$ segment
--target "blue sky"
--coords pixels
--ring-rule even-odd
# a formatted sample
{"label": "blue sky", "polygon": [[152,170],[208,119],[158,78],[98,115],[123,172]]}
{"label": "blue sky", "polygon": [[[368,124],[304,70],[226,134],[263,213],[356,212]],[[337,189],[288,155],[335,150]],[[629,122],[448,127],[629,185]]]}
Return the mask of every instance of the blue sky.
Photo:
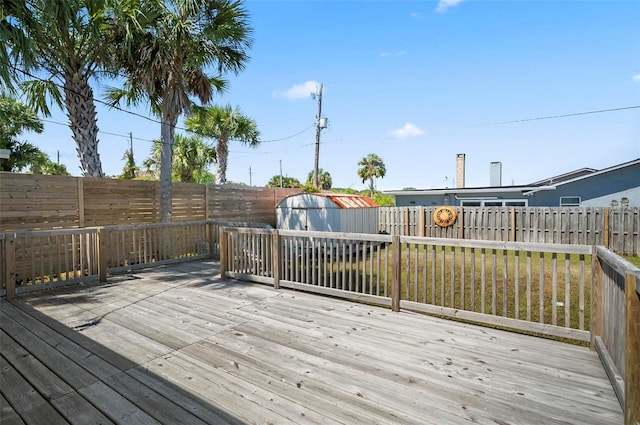
{"label": "blue sky", "polygon": [[[640,105],[640,1],[489,1],[467,0],[429,1],[256,1],[245,2],[254,30],[254,42],[245,72],[229,77],[229,90],[214,102],[239,106],[244,114],[256,120],[264,142],[256,150],[232,142],[227,176],[230,181],[262,186],[282,168],[283,174],[304,181],[313,168],[317,101],[309,96],[318,84],[324,83],[323,112],[330,124],[321,134],[320,167],[332,174],[334,187],[366,188],[356,174],[358,161],[371,152],[380,156],[386,164],[387,176],[376,183],[381,190],[454,186],[456,153],[466,154],[466,187],[489,186],[489,163],[501,161],[503,185],[529,183],[583,167],[604,168],[640,157],[640,109],[636,109],[512,123],[507,122]],[[152,139],[160,138],[160,124],[115,110],[99,107],[100,153],[104,171],[109,175],[119,174],[125,162],[121,159],[130,142],[120,135],[134,134],[134,156],[139,165],[149,154]],[[81,173],[70,131],[64,126],[46,122],[43,135],[26,134],[24,138],[38,145],[55,160],[58,156],[74,176]],[[63,123],[68,120],[58,112],[50,120]],[[104,87],[95,83],[94,90],[101,97]],[[135,111],[147,115],[146,108]]]}

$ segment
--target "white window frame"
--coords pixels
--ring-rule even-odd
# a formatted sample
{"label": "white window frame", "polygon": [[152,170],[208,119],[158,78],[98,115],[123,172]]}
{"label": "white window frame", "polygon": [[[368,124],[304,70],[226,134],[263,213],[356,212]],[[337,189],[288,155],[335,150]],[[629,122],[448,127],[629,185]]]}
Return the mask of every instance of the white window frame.
{"label": "white window frame", "polygon": [[[579,196],[561,196],[559,200],[559,206],[562,207],[576,207],[581,206],[581,197]],[[572,199],[577,199],[578,203],[576,204],[575,202],[565,203],[563,200],[568,198]]]}

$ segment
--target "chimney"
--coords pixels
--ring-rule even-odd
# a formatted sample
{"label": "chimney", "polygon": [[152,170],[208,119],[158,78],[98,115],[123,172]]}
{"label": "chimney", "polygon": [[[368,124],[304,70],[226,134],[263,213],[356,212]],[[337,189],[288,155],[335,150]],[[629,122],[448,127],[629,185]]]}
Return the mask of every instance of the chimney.
{"label": "chimney", "polygon": [[501,162],[490,162],[490,187],[498,187],[502,186],[502,166]]}
{"label": "chimney", "polygon": [[465,188],[465,154],[456,154],[456,188]]}

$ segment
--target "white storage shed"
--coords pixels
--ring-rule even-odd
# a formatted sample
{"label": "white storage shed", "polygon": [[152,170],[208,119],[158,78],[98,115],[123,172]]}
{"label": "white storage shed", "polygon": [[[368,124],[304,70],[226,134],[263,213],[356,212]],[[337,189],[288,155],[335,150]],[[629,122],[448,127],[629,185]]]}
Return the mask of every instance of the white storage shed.
{"label": "white storage shed", "polygon": [[358,195],[330,193],[304,193],[284,198],[276,207],[277,229],[359,233],[379,233],[379,205],[369,197]]}

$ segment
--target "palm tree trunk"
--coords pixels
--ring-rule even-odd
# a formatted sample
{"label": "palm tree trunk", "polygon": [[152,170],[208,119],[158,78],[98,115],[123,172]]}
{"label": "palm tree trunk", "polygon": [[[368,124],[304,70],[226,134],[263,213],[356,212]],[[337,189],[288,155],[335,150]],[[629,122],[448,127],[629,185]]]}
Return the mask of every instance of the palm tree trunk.
{"label": "palm tree trunk", "polygon": [[161,121],[161,140],[162,144],[161,149],[160,180],[160,189],[159,210],[161,223],[170,223],[172,220],[172,167],[173,147],[175,128],[177,121],[177,115],[167,107],[169,102],[164,102],[163,107]]}
{"label": "palm tree trunk", "polygon": [[370,197],[373,198],[374,194],[375,185],[373,177],[371,177],[370,180],[370,186],[369,184],[370,192]]}
{"label": "palm tree trunk", "polygon": [[221,137],[218,141],[216,148],[217,162],[217,175],[216,173],[217,184],[226,184],[226,176],[227,164],[228,152],[227,139]]}
{"label": "palm tree trunk", "polygon": [[85,76],[78,72],[72,75],[65,76],[64,93],[65,91],[65,103],[70,124],[69,125],[74,137],[83,175],[93,177],[104,177],[98,150],[98,136],[97,115],[94,101],[93,92]]}

